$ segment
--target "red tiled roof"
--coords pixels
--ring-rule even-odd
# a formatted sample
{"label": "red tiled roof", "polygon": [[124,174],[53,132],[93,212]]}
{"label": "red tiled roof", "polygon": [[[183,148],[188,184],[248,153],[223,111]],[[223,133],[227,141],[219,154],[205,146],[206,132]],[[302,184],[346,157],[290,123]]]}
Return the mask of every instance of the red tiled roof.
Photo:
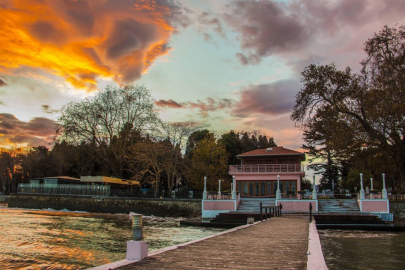
{"label": "red tiled roof", "polygon": [[276,155],[274,156],[281,155],[297,155],[302,156],[306,155],[297,151],[292,150],[282,147],[270,147],[262,149],[257,149],[252,151],[246,152],[239,155],[237,157],[257,156],[265,156]]}

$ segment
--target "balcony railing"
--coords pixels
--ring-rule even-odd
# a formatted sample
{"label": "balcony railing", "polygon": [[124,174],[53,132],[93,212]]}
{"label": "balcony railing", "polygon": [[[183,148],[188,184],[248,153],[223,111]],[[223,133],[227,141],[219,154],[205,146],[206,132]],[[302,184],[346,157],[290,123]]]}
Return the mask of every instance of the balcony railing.
{"label": "balcony railing", "polygon": [[304,171],[301,168],[301,164],[255,164],[251,165],[230,165],[229,168],[229,172],[230,174],[237,173],[273,173],[294,172],[300,172]]}

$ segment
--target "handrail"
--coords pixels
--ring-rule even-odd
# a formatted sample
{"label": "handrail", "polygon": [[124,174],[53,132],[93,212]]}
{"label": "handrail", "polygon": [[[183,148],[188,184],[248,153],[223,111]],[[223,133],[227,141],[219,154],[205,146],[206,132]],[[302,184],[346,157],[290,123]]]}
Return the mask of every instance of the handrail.
{"label": "handrail", "polygon": [[[281,216],[281,211],[282,207],[281,203],[280,206],[263,206],[262,202],[260,202],[260,218],[262,222],[264,216],[264,219],[271,219],[271,217],[276,217]],[[267,210],[268,208],[269,212],[267,212]],[[263,211],[264,209],[264,213]]]}
{"label": "handrail", "polygon": [[293,172],[302,172],[301,164],[297,163],[295,164],[262,164],[240,165],[230,165],[229,168],[229,173],[272,173]]}

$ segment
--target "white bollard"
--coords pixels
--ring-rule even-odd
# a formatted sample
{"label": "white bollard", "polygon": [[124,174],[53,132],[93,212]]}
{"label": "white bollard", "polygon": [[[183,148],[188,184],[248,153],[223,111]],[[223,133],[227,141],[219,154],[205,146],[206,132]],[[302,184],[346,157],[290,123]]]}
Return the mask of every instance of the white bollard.
{"label": "white bollard", "polygon": [[145,242],[141,241],[142,239],[142,215],[140,214],[132,213],[131,211],[130,215],[132,215],[133,240],[129,241],[127,241],[127,248],[126,259],[129,260],[140,260],[148,256],[148,244]]}

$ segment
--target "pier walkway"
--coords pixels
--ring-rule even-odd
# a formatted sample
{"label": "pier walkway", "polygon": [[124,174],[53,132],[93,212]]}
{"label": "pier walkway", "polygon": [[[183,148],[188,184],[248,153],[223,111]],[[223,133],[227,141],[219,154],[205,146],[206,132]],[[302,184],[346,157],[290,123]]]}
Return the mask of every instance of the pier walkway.
{"label": "pier walkway", "polygon": [[306,269],[307,265],[307,257],[309,224],[308,217],[292,216],[284,216],[275,218],[238,230],[207,239],[187,245],[158,254],[150,256],[141,261],[117,268],[121,270],[162,269],[168,270],[195,269],[253,269],[257,270],[262,269]]}

